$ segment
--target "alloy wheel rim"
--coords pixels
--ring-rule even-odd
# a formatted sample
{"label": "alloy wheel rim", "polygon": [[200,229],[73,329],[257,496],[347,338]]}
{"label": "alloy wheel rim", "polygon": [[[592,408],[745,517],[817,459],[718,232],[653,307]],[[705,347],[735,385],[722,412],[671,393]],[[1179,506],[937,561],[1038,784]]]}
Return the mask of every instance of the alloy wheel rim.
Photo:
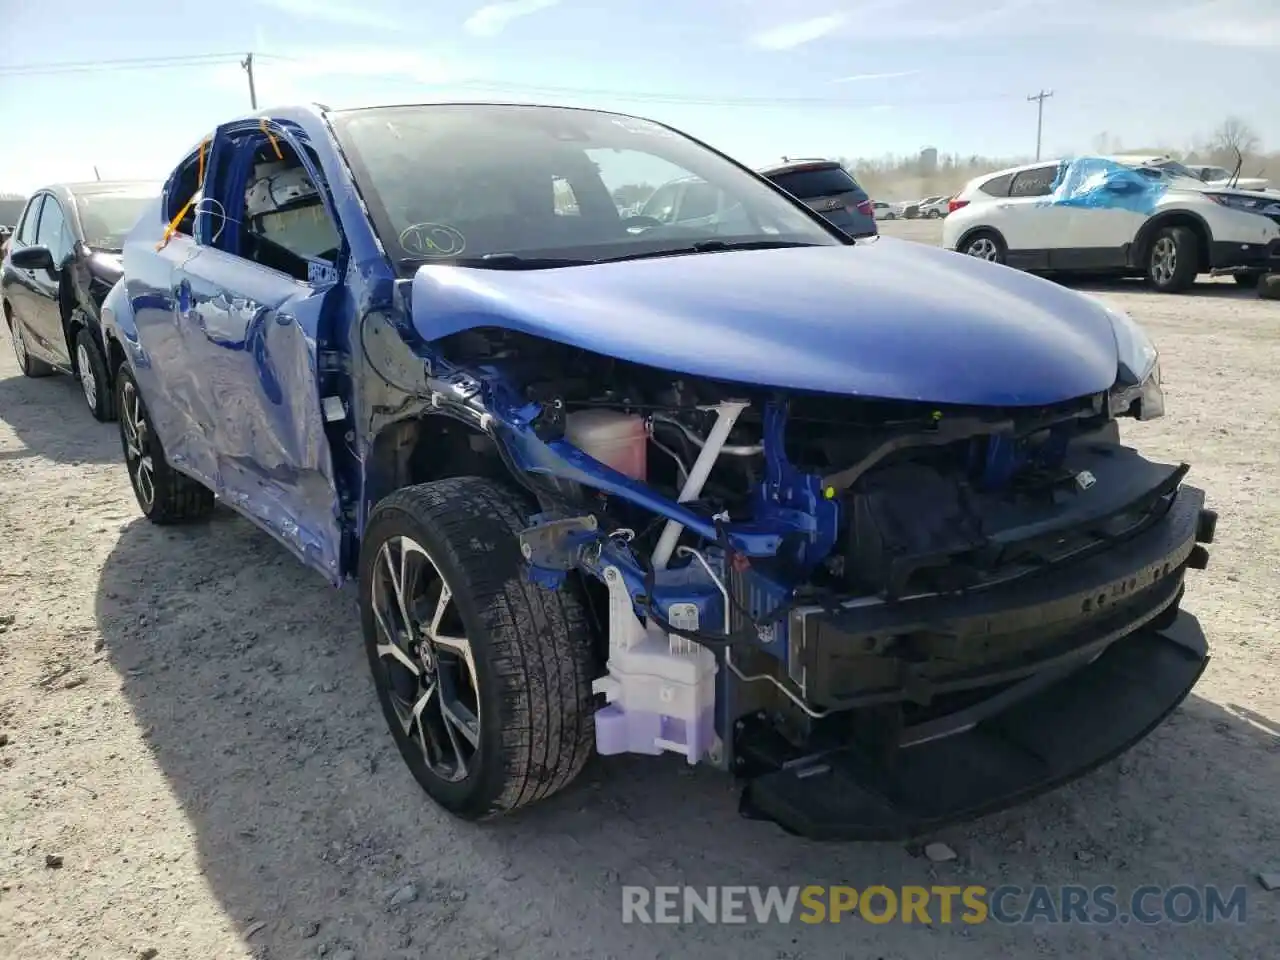
{"label": "alloy wheel rim", "polygon": [[998,255],[998,251],[994,242],[988,238],[984,237],[972,242],[969,246],[967,251],[968,255],[981,259],[993,262],[997,260]]}
{"label": "alloy wheel rim", "polygon": [[1167,283],[1172,279],[1177,267],[1177,252],[1175,243],[1168,237],[1161,237],[1155,244],[1153,248],[1151,265],[1153,278],[1159,283]]}
{"label": "alloy wheel rim", "polygon": [[477,676],[473,653],[452,590],[425,547],[409,537],[390,537],[378,551],[370,581],[371,605],[378,637],[375,650],[383,669],[385,686],[405,737],[417,747],[427,768],[442,781],[457,783],[468,777],[480,743],[480,717]]}
{"label": "alloy wheel rim", "polygon": [[149,509],[155,499],[154,464],[150,450],[150,436],[148,424],[136,388],[132,382],[125,382],[122,394],[122,408],[120,420],[125,443],[126,461],[131,480],[145,510]]}
{"label": "alloy wheel rim", "polygon": [[77,348],[77,366],[79,371],[82,388],[86,401],[91,409],[96,409],[97,403],[97,386],[88,352],[82,343]]}

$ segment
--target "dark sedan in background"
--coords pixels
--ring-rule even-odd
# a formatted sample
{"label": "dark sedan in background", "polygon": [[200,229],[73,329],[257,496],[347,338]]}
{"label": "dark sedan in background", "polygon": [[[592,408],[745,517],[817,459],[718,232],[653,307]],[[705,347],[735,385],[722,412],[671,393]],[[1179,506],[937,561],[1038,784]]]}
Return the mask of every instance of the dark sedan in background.
{"label": "dark sedan in background", "polygon": [[79,378],[87,405],[98,420],[111,420],[115,415],[112,386],[99,324],[100,305],[121,272],[118,256],[125,234],[133,227],[145,206],[159,195],[160,185],[152,182],[120,181],[58,184],[45,187],[32,194],[12,235],[0,272],[0,304],[20,368],[25,376],[36,377],[59,371]]}
{"label": "dark sedan in background", "polygon": [[820,214],[845,233],[856,238],[877,235],[878,229],[871,200],[866,192],[856,180],[838,161],[825,159],[794,160],[760,170],[761,174]]}

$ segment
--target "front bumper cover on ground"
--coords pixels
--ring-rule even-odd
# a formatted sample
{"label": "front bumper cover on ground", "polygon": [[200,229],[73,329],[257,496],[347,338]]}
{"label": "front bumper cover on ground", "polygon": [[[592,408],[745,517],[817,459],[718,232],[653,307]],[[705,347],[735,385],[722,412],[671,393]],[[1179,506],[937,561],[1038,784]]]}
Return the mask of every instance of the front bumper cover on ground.
{"label": "front bumper cover on ground", "polygon": [[[1186,697],[1208,664],[1207,642],[1194,617],[1176,610],[1186,566],[1204,566],[1208,556],[1199,542],[1212,542],[1217,516],[1203,508],[1203,491],[1183,485],[1166,515],[1152,527],[1074,568],[968,601],[940,598],[931,618],[951,631],[952,651],[985,646],[1002,635],[1018,637],[1012,661],[1006,655],[967,664],[950,657],[912,677],[899,674],[894,689],[861,690],[855,699],[864,704],[927,703],[933,698],[988,686],[992,694],[976,705],[899,731],[885,749],[868,749],[866,744],[844,743],[803,756],[750,749],[765,740],[749,727],[737,740],[746,749],[748,778],[742,797],[743,815],[774,821],[788,831],[815,839],[903,839],[1017,804],[1080,776],[1122,753],[1161,723]],[[859,671],[852,662],[841,668],[841,649],[884,627],[864,616],[823,616],[806,627],[825,626],[828,636],[809,631],[811,666],[822,672],[838,669],[842,694],[855,684]],[[1052,643],[1023,647],[1021,640],[1042,630],[1055,635]],[[830,686],[809,673],[810,689],[830,693]]]}
{"label": "front bumper cover on ground", "polygon": [[741,812],[752,818],[772,820],[791,833],[819,840],[905,840],[953,822],[966,820],[1015,805],[1086,774],[1141,741],[1181,703],[1199,679],[1208,661],[1207,642],[1196,618],[1183,612],[1164,630],[1144,629],[1114,644],[1092,663],[1030,698],[964,732],[899,750],[887,770],[850,748],[754,778],[744,789]]}

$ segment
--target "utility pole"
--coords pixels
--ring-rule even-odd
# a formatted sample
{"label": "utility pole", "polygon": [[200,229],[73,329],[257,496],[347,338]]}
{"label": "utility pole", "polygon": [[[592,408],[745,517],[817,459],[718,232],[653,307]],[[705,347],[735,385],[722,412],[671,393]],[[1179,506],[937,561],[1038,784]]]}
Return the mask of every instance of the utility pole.
{"label": "utility pole", "polygon": [[252,109],[256,110],[258,105],[257,100],[253,68],[254,54],[250,51],[241,63],[242,68],[246,70],[248,78],[249,90]]}
{"label": "utility pole", "polygon": [[1045,91],[1042,89],[1037,95],[1031,95],[1026,98],[1028,102],[1037,101],[1038,116],[1037,121],[1036,150],[1035,160],[1039,161],[1041,157],[1042,134],[1044,101],[1054,95],[1052,91]]}

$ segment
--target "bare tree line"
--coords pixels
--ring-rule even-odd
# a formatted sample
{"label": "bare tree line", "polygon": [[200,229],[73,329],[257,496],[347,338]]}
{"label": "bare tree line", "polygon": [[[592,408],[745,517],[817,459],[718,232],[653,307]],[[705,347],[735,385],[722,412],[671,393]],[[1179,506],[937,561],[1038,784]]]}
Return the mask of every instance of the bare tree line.
{"label": "bare tree line", "polygon": [[[935,164],[927,164],[920,155],[903,156],[889,155],[878,158],[839,158],[852,173],[875,199],[895,200],[956,193],[969,179],[997,169],[1033,162],[1032,155],[1010,156],[964,155],[939,152]],[[1240,117],[1228,116],[1209,135],[1196,135],[1180,146],[1171,143],[1137,144],[1126,142],[1120,136],[1104,130],[1093,138],[1089,152],[1103,154],[1168,155],[1188,163],[1213,164],[1231,170],[1235,168],[1237,148],[1243,158],[1242,176],[1265,177],[1280,185],[1280,151],[1265,151],[1260,136]]]}

